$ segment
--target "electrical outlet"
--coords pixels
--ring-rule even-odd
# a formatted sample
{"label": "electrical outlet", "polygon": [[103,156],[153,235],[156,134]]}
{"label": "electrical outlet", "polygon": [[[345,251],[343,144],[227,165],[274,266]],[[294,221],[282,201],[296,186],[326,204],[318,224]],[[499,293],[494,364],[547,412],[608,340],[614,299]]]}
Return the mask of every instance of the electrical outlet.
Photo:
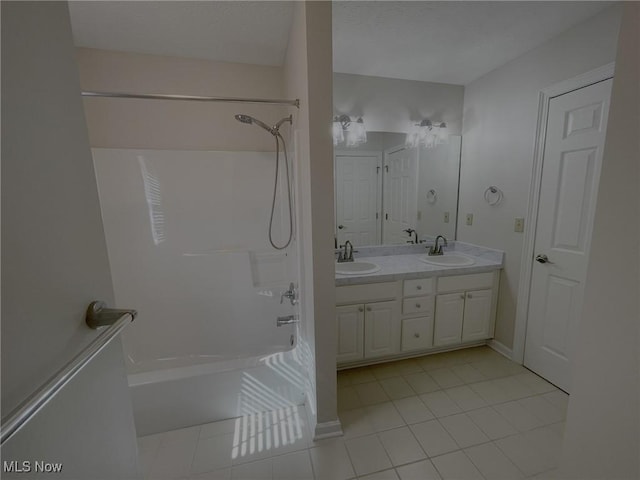
{"label": "electrical outlet", "polygon": [[466,225],[471,226],[473,223],[473,214],[467,214],[466,217]]}
{"label": "electrical outlet", "polygon": [[450,213],[448,212],[444,212],[444,223],[449,223],[450,219]]}
{"label": "electrical outlet", "polygon": [[514,230],[515,232],[519,233],[523,233],[524,231],[524,218],[518,217],[516,219],[515,217]]}

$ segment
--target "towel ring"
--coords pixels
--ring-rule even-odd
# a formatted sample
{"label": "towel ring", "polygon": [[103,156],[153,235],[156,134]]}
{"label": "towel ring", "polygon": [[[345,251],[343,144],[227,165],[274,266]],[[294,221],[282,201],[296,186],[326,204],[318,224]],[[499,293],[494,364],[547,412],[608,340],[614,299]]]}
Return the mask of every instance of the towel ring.
{"label": "towel ring", "polygon": [[427,192],[426,196],[428,203],[433,204],[435,204],[437,201],[437,191],[436,193],[435,189],[431,189]]}
{"label": "towel ring", "polygon": [[490,186],[485,190],[484,195],[485,200],[490,206],[494,206],[498,204],[502,201],[503,197],[503,193],[498,187],[494,186]]}

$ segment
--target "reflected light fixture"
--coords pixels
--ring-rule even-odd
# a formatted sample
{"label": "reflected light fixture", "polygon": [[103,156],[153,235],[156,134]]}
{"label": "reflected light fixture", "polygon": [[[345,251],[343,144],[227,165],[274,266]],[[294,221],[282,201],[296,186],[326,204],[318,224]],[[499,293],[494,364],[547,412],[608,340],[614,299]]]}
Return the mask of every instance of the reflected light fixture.
{"label": "reflected light fixture", "polygon": [[343,114],[339,116],[334,116],[333,127],[333,140],[334,146],[345,143],[347,147],[355,147],[367,142],[366,129],[362,117],[359,117],[354,123],[348,115]]}
{"label": "reflected light fixture", "polygon": [[417,147],[422,144],[426,148],[432,148],[438,145],[443,144],[448,142],[448,130],[445,122],[433,122],[429,119],[424,119],[419,123],[412,125],[406,135],[405,145],[411,147]]}

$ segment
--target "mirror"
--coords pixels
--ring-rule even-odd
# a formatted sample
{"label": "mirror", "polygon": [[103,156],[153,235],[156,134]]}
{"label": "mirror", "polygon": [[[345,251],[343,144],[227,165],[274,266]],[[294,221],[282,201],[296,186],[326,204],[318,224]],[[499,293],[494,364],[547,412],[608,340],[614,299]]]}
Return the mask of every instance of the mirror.
{"label": "mirror", "polygon": [[339,246],[349,239],[354,246],[403,244],[421,242],[427,238],[441,235],[454,240],[456,232],[461,145],[462,137],[458,135],[447,135],[439,144],[411,146],[406,145],[407,134],[397,132],[366,132],[366,142],[351,146],[337,144],[334,149],[335,195],[335,233]]}

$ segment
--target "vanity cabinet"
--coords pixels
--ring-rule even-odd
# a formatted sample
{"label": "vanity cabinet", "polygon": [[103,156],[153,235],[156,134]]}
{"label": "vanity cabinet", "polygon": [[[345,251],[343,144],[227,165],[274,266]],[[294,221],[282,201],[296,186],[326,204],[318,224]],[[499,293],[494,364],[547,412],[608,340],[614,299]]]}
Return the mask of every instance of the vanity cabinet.
{"label": "vanity cabinet", "polygon": [[337,362],[341,363],[357,361],[364,359],[364,305],[348,305],[346,306],[338,306],[336,310],[337,336]]}
{"label": "vanity cabinet", "polygon": [[337,360],[338,364],[361,361],[368,359],[396,355],[400,350],[400,327],[401,305],[399,301],[398,282],[385,282],[373,284],[345,286],[336,288],[336,297],[338,305],[336,309],[337,339]]}
{"label": "vanity cabinet", "polygon": [[492,337],[492,313],[494,302],[493,285],[496,277],[491,273],[467,275],[446,277],[439,279],[436,300],[436,309],[433,345],[437,347],[486,339]]}
{"label": "vanity cabinet", "polygon": [[477,344],[492,337],[496,306],[499,271],[474,274],[434,277],[355,285],[341,286],[336,288],[337,361],[338,365],[365,365],[370,360],[391,359],[405,357],[458,345]]}
{"label": "vanity cabinet", "polygon": [[404,280],[403,284],[401,348],[402,352],[408,352],[427,349],[433,346],[434,302],[434,294],[435,278],[425,278],[419,279]]}

